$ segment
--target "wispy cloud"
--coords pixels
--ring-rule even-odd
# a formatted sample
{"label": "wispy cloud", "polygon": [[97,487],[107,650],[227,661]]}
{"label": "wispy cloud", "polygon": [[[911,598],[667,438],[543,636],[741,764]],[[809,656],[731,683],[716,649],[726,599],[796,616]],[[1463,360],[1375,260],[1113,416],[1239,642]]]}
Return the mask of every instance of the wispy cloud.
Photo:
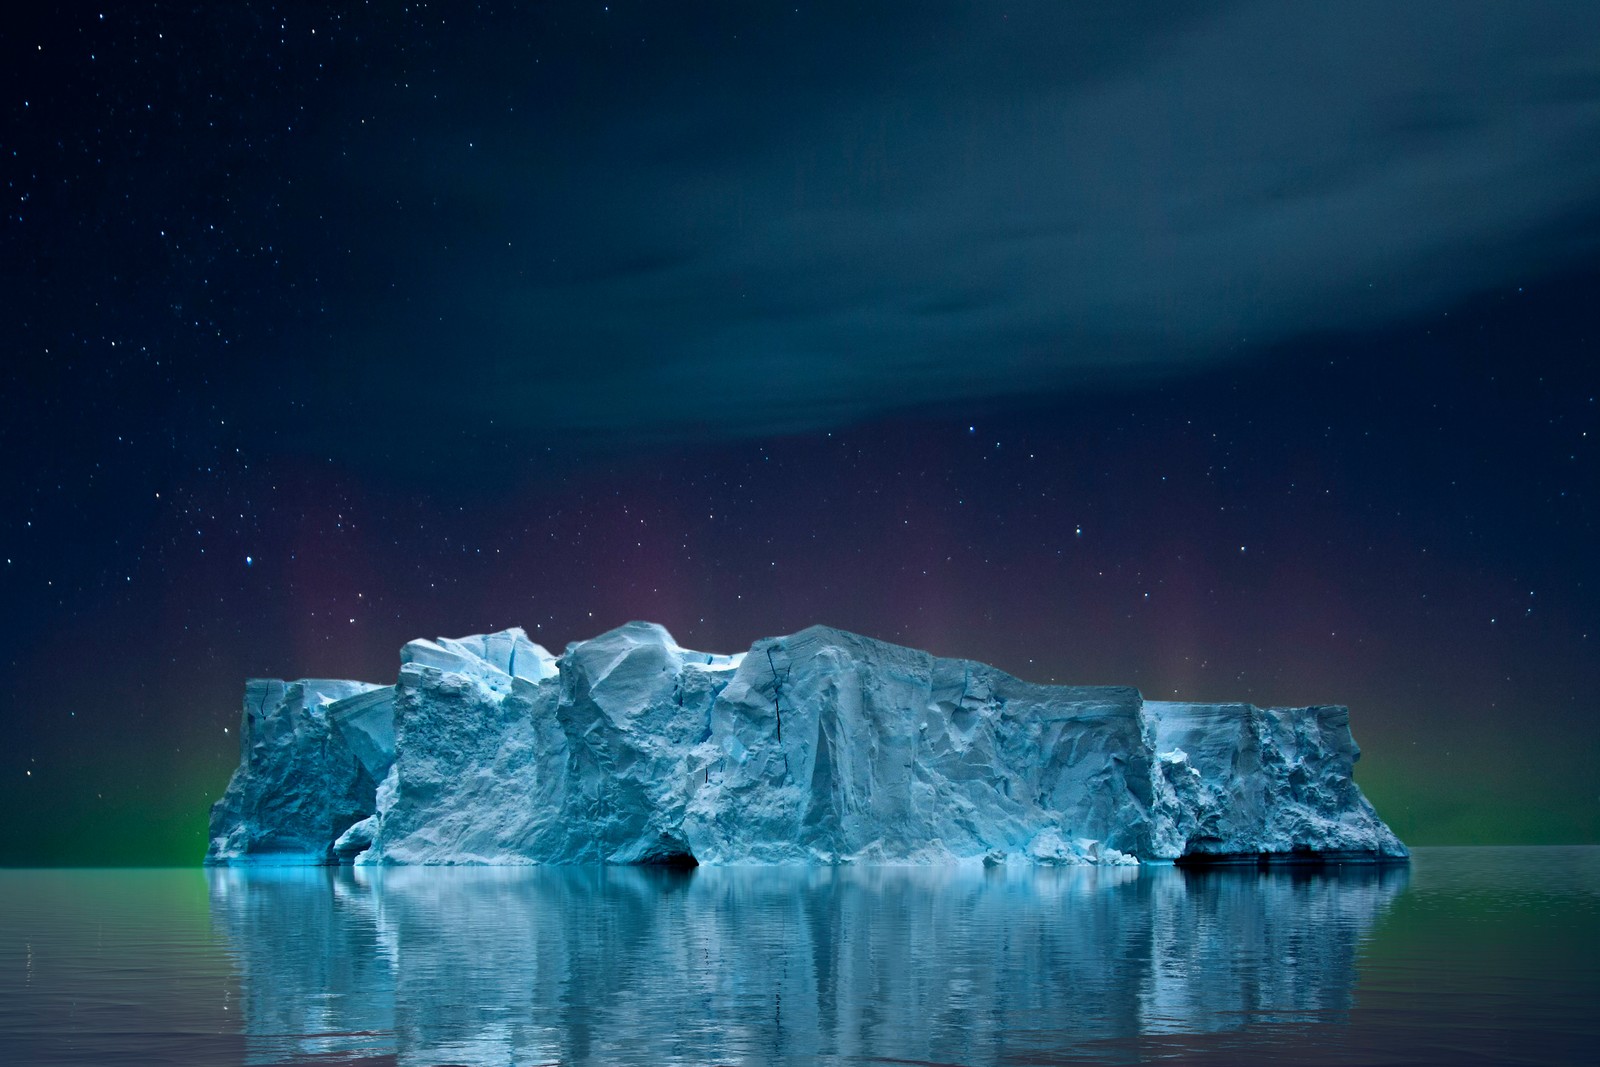
{"label": "wispy cloud", "polygon": [[[582,93],[482,117],[470,150],[461,130],[428,124],[411,132],[438,163],[420,169],[380,158],[349,185],[319,186],[327,197],[435,204],[414,230],[371,238],[374,216],[352,224],[355,265],[398,279],[370,318],[345,320],[338,343],[371,397],[547,429],[655,434],[749,433],[835,424],[894,409],[1071,389],[1086,382],[1177,373],[1310,333],[1375,326],[1427,312],[1489,286],[1520,284],[1593,252],[1600,179],[1600,6],[1585,4],[1460,3],[1233,4],[1180,18],[1129,13],[1113,22],[1042,4],[1005,16],[987,6],[915,24],[868,18],[704,46],[663,24],[658,50],[631,68],[607,52]],[[469,100],[493,95],[476,83],[461,90]]]}

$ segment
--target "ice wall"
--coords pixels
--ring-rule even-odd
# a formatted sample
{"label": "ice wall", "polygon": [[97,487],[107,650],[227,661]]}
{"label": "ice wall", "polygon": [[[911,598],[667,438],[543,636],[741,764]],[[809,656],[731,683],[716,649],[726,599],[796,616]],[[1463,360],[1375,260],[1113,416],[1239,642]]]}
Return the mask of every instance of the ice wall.
{"label": "ice wall", "polygon": [[374,811],[376,779],[334,724],[340,709],[385,693],[383,687],[352,681],[313,679],[290,681],[253,679],[246,683],[240,727],[241,760],[225,793],[212,809],[208,862],[315,863],[332,859],[331,844],[346,828]]}
{"label": "ice wall", "polygon": [[456,640],[407,644],[397,684],[251,682],[247,688],[245,758],[212,818],[211,863],[351,860],[366,864],[734,864],[943,863],[1120,864],[1142,860],[1403,859],[1407,853],[1362,796],[1350,774],[1358,756],[1344,708],[1273,709],[1144,701],[1131,687],[1036,686],[976,662],[946,659],[822,626],[758,642],[745,654],[726,656],[683,649],[660,625],[631,623],[553,656],[517,630]]}

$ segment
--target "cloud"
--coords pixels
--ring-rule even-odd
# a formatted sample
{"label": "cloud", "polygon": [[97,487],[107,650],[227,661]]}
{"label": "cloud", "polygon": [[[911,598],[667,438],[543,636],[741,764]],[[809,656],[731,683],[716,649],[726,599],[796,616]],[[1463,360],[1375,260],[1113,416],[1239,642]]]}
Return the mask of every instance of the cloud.
{"label": "cloud", "polygon": [[[728,25],[660,26],[654,50],[568,56],[572,92],[556,100],[543,80],[459,69],[451,100],[473,107],[471,121],[422,114],[368,162],[313,186],[333,204],[347,203],[348,299],[369,311],[339,319],[333,342],[315,344],[370,401],[555,432],[684,436],[810,429],[920,405],[984,401],[1185,372],[1309,334],[1374,327],[1426,313],[1488,287],[1522,284],[1592,251],[1600,172],[1600,9],[1590,4],[1394,3],[1284,4],[1234,4],[1180,17],[1132,10],[1114,22],[1045,4],[1006,16],[986,7],[912,25],[868,15],[791,30],[760,24],[739,44]],[[414,206],[387,223],[378,206],[390,202]]]}

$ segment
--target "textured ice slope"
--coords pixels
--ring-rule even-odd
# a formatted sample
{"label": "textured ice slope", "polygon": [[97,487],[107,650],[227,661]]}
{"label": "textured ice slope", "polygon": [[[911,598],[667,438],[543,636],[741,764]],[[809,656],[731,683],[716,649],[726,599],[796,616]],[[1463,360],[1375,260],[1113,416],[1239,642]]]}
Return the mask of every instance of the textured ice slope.
{"label": "textured ice slope", "polygon": [[684,650],[659,625],[631,623],[553,656],[517,630],[471,638],[409,643],[394,687],[342,682],[248,683],[242,764],[213,814],[209,862],[516,863],[759,863],[924,862],[1131,863],[1139,860],[1279,858],[1402,859],[1407,853],[1357,789],[1350,775],[1358,754],[1343,707],[1280,709],[1144,701],[1131,687],[1034,686],[983,664],[942,658],[822,626],[758,642],[746,654],[727,656]]}
{"label": "textured ice slope", "polygon": [[318,863],[328,857],[331,842],[349,825],[373,810],[376,779],[388,770],[368,768],[332,721],[341,708],[383,697],[389,690],[361,682],[308,679],[290,682],[255,679],[246,683],[241,721],[241,762],[223,796],[212,808],[209,860],[224,862],[247,858],[255,862]]}

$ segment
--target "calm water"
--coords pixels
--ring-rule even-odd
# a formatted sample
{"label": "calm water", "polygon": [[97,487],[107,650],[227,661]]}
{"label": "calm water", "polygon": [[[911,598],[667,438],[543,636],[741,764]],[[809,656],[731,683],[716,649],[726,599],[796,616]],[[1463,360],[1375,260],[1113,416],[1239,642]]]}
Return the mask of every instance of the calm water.
{"label": "calm water", "polygon": [[960,872],[915,870],[702,870],[683,875],[622,869],[539,870],[0,871],[0,1063],[385,1064],[841,1063],[1034,1064],[1087,1062],[1600,1063],[1600,849],[1420,849],[1411,869],[1330,873],[1183,872],[1175,869]]}

